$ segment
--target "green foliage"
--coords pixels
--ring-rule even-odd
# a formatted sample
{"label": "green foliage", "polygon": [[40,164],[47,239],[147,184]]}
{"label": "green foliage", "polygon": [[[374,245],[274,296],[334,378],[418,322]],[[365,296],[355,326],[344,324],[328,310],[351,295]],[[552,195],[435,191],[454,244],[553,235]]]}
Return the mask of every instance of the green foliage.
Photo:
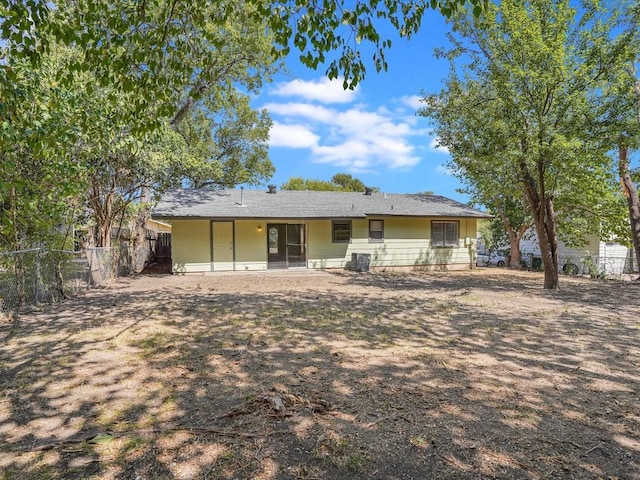
{"label": "green foliage", "polygon": [[629,155],[631,150],[640,148],[640,81],[638,77],[637,64],[640,53],[640,38],[638,26],[640,19],[640,5],[637,1],[622,6],[625,14],[620,22],[618,35],[605,44],[608,49],[608,56],[618,60],[614,67],[603,71],[603,86],[595,104],[592,134],[601,140],[602,146],[617,154],[617,173],[625,200],[615,201],[614,206],[626,204],[628,226],[625,233],[613,228],[614,237],[623,243],[633,246],[638,265],[640,269],[640,199],[638,195],[637,182],[630,164]]}
{"label": "green foliage", "polygon": [[345,0],[314,2],[306,1],[276,0],[272,2],[259,2],[258,15],[267,19],[279,51],[284,54],[290,51],[291,45],[300,52],[299,58],[303,64],[313,69],[328,61],[327,55],[337,51],[337,58],[330,60],[326,72],[328,78],[344,77],[344,88],[352,89],[366,76],[366,64],[363,58],[364,49],[361,44],[367,44],[372,52],[372,62],[376,71],[386,70],[385,51],[393,45],[391,39],[382,36],[383,25],[390,25],[402,37],[409,38],[420,29],[425,12],[430,8],[439,11],[448,18],[461,6],[467,4],[471,5],[476,15],[481,15],[487,3],[483,0],[433,0],[426,2],[371,0],[350,2]]}
{"label": "green foliage", "polygon": [[640,33],[638,26],[640,19],[640,4],[636,2],[629,2],[625,0],[619,7],[621,14],[619,21],[617,34],[603,43],[602,48],[605,58],[610,59],[608,68],[602,70],[602,81],[600,94],[593,99],[593,120],[590,133],[598,138],[605,148],[611,151],[616,151],[621,146],[635,149],[640,147],[640,123],[638,113],[640,94],[638,89],[637,68],[637,61],[640,54]]}
{"label": "green foliage", "polygon": [[358,192],[364,192],[366,187],[364,183],[359,179],[352,177],[352,175],[343,173],[337,173],[331,178],[331,182],[336,185],[340,186],[343,190],[347,191]]}
{"label": "green foliage", "polygon": [[[330,181],[310,179],[305,179],[301,177],[292,177],[280,186],[282,190],[300,190],[323,191],[339,191],[364,192],[366,187],[361,180],[344,173],[338,173],[333,176]],[[378,190],[376,187],[372,190]]]}
{"label": "green foliage", "polygon": [[84,186],[84,168],[72,155],[67,146],[74,141],[76,128],[75,124],[79,98],[73,90],[59,86],[55,80],[55,70],[65,67],[66,63],[62,55],[56,54],[48,57],[39,70],[34,71],[30,62],[26,60],[12,62],[12,77],[21,87],[16,89],[9,83],[0,84],[0,96],[5,106],[0,125],[0,250],[19,250],[44,243],[60,247],[66,232],[58,226],[67,224],[77,206],[76,198]]}
{"label": "green foliage", "polygon": [[266,32],[264,21],[255,17],[255,7],[250,4],[231,2],[222,3],[199,0],[194,3],[173,2],[167,0],[149,3],[115,5],[109,0],[58,2],[55,11],[51,12],[45,31],[58,41],[80,46],[84,57],[70,67],[65,79],[72,81],[75,73],[91,70],[100,84],[134,95],[129,100],[129,123],[143,130],[156,126],[163,118],[169,118],[172,124],[179,124],[193,105],[208,98],[223,97],[229,92],[240,88],[253,94],[270,78],[274,58],[271,52],[272,37]]}
{"label": "green foliage", "polygon": [[[73,70],[95,69],[107,84],[118,83],[123,90],[145,89],[167,109],[172,108],[170,85],[190,77],[196,72],[205,79],[214,72],[205,68],[200,71],[190,60],[199,54],[208,51],[207,44],[222,51],[227,45],[227,35],[260,35],[267,30],[273,34],[268,53],[274,57],[284,57],[292,48],[298,51],[301,62],[314,70],[329,61],[326,73],[331,78],[344,77],[344,87],[353,89],[365,76],[370,61],[378,72],[387,68],[385,53],[392,45],[392,39],[380,34],[389,25],[402,37],[409,38],[421,28],[425,11],[435,9],[448,18],[463,5],[470,5],[475,15],[482,15],[487,0],[431,0],[424,2],[377,0],[338,1],[262,0],[219,2],[196,0],[187,3],[163,1],[153,2],[114,3],[108,0],[59,1],[53,5],[43,2],[15,2],[11,0],[0,0],[1,38],[10,42],[12,52],[32,56],[48,47],[48,39],[79,47],[85,52],[84,61],[73,66]],[[148,107],[139,96],[133,106],[136,110]],[[246,49],[244,55],[251,55],[252,50]],[[250,29],[237,28],[246,24]],[[370,52],[371,60],[364,60]],[[191,93],[197,98],[197,90]]]}
{"label": "green foliage", "polygon": [[[492,250],[501,245],[500,241],[501,237],[498,238],[496,235],[496,230],[493,225],[496,223],[496,219],[490,220],[480,219],[478,222],[478,231],[483,241],[486,248]],[[499,224],[500,228],[498,234],[504,237],[504,231],[501,224]]]}
{"label": "green foliage", "polygon": [[[35,16],[28,33],[1,43],[0,73],[9,81],[0,84],[0,132],[3,175],[0,181],[0,199],[5,207],[0,218],[4,235],[15,246],[44,239],[53,225],[70,224],[76,211],[88,211],[97,230],[97,244],[108,246],[111,228],[127,223],[127,215],[144,213],[144,209],[130,209],[152,189],[158,192],[187,182],[202,185],[232,186],[238,183],[260,183],[271,176],[274,170],[266,152],[270,117],[249,107],[250,95],[257,91],[273,70],[272,43],[262,21],[256,22],[251,5],[206,3],[197,12],[182,3],[165,1],[116,7],[110,2],[60,2],[44,16]],[[0,30],[13,32],[23,23],[13,24],[17,17],[34,8],[29,1],[27,9],[1,4],[6,16]],[[37,37],[43,49],[26,52],[30,37]],[[57,188],[47,188],[46,182],[54,183]],[[18,242],[20,235],[32,239]]]}
{"label": "green foliage", "polygon": [[[595,4],[586,5],[579,17],[567,0],[504,0],[498,4],[490,4],[483,16],[476,18],[467,11],[455,15],[453,21],[452,50],[438,52],[451,61],[451,73],[442,93],[425,96],[426,106],[421,113],[435,120],[437,136],[452,154],[452,170],[468,184],[477,201],[499,207],[500,199],[526,198],[538,235],[545,264],[545,287],[557,288],[557,235],[569,243],[579,244],[586,234],[600,231],[602,217],[613,213],[607,209],[613,196],[611,160],[598,140],[589,134],[602,70],[615,64],[616,58],[603,57],[605,44],[616,19]],[[510,206],[505,212],[515,212]]]}
{"label": "green foliage", "polygon": [[281,190],[302,190],[325,191],[334,191],[339,190],[339,187],[329,181],[306,179],[302,177],[292,177],[281,185]]}
{"label": "green foliage", "polygon": [[210,99],[190,113],[176,130],[185,141],[185,147],[176,168],[180,171],[173,175],[174,186],[187,185],[192,188],[226,188],[241,184],[257,185],[265,182],[274,174],[274,168],[268,156],[268,140],[271,121],[266,111],[256,111],[249,106],[250,98],[239,92],[229,92],[226,97],[214,103]]}

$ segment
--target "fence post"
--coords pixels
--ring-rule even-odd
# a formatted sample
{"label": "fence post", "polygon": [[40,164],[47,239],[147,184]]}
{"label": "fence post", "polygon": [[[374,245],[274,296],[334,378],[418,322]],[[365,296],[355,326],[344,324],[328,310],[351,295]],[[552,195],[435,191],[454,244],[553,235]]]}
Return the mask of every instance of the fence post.
{"label": "fence post", "polygon": [[34,302],[35,306],[38,306],[39,290],[39,286],[41,274],[41,267],[40,263],[41,257],[41,248],[36,248],[36,272],[34,286]]}

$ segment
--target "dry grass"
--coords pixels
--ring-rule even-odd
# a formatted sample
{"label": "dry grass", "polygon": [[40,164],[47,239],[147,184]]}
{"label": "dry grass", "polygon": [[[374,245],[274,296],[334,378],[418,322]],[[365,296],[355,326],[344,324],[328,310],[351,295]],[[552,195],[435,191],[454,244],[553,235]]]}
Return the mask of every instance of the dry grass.
{"label": "dry grass", "polygon": [[640,285],[563,277],[560,292],[543,291],[541,275],[493,270],[467,272],[403,274],[300,273],[226,275],[199,277],[138,277],[88,292],[72,301],[19,315],[0,324],[0,479],[90,478],[101,479],[328,479],[361,478],[640,479],[640,331]]}

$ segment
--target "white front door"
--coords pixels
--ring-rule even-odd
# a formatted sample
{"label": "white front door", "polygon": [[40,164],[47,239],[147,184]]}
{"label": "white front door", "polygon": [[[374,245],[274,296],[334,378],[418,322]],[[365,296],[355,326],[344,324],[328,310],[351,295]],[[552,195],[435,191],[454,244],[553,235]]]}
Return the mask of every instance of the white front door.
{"label": "white front door", "polygon": [[234,270],[234,254],[233,231],[233,222],[212,222],[212,271],[225,271]]}

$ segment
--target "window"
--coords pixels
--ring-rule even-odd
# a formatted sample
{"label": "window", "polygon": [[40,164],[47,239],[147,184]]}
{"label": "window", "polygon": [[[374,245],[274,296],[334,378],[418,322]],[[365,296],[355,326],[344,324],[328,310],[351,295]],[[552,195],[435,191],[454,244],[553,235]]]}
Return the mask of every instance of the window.
{"label": "window", "polygon": [[369,220],[369,241],[378,241],[382,242],[384,239],[384,228],[382,220]]}
{"label": "window", "polygon": [[459,225],[457,221],[432,221],[431,226],[431,245],[434,247],[459,247]]}
{"label": "window", "polygon": [[334,220],[332,223],[332,239],[333,243],[348,243],[351,238],[351,221],[347,220]]}

